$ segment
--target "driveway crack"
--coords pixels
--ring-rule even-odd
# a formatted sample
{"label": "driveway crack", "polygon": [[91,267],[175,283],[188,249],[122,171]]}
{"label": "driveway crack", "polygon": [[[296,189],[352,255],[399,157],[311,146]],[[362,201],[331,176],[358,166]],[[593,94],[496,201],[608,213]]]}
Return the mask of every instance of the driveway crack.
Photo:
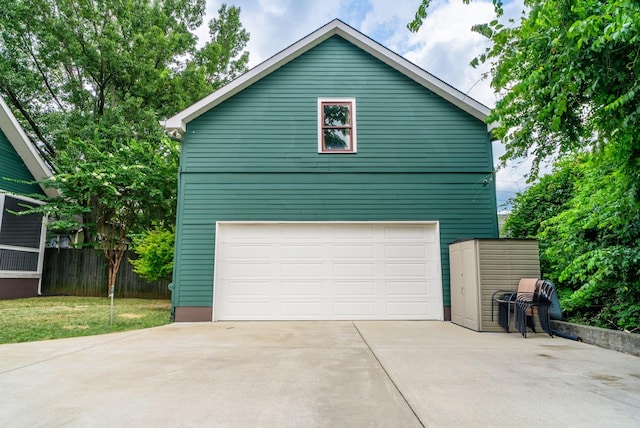
{"label": "driveway crack", "polygon": [[354,322],[351,323],[367,347],[369,351],[385,374],[393,386],[414,415],[422,427],[425,427],[424,423],[423,423],[413,407],[409,402],[394,380],[384,366],[362,333]]}

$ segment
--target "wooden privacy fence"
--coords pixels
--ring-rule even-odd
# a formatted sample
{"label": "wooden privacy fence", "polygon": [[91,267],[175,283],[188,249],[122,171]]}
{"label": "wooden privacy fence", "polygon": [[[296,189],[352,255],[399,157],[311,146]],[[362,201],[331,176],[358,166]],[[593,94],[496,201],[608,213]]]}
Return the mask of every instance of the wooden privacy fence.
{"label": "wooden privacy fence", "polygon": [[[101,251],[90,249],[68,249],[46,248],[45,253],[42,280],[42,291],[43,295],[52,294],[59,294],[79,296],[108,296],[108,264]],[[170,298],[171,294],[168,288],[169,281],[148,282],[132,271],[133,267],[129,262],[129,258],[136,259],[135,253],[127,251],[124,257],[116,279],[115,297],[148,298]]]}

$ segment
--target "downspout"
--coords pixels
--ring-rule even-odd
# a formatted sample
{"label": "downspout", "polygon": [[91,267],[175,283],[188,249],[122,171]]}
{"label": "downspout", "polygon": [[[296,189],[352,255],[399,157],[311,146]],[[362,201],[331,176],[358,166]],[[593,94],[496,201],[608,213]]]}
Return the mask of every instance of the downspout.
{"label": "downspout", "polygon": [[47,230],[46,225],[48,218],[46,215],[43,215],[41,225],[41,233],[40,240],[39,257],[37,270],[38,280],[38,290],[37,292],[38,296],[42,296],[42,289],[41,291],[42,283],[43,269],[45,252],[46,244],[46,232]]}

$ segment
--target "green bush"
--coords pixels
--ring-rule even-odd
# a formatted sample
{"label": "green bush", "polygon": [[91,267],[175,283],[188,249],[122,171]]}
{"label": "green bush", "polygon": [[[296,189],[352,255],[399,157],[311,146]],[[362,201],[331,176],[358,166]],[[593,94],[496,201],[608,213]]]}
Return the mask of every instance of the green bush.
{"label": "green bush", "polygon": [[[557,284],[563,309],[570,320],[607,328],[637,331],[640,325],[640,205],[634,180],[627,176],[624,169],[611,158],[583,155],[558,164],[552,174],[542,179],[512,201],[514,209],[504,229],[516,237],[534,237],[540,241],[543,274]],[[552,197],[554,187],[548,183],[565,184],[561,192],[564,196],[558,200]],[[571,183],[565,180],[569,177],[575,181]]]}
{"label": "green bush", "polygon": [[149,281],[154,281],[164,279],[170,279],[173,269],[175,231],[173,229],[169,230],[159,227],[155,227],[154,229],[146,231],[141,235],[133,238],[133,250],[139,258],[130,260],[133,266],[133,270],[144,278]]}

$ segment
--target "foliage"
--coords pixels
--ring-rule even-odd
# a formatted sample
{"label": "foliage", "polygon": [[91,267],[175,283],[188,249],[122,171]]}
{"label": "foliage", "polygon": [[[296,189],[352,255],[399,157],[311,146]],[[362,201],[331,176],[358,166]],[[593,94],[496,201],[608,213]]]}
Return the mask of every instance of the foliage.
{"label": "foliage", "polygon": [[246,70],[249,55],[244,51],[249,36],[240,23],[240,8],[221,5],[216,18],[209,23],[209,39],[199,49],[194,31],[201,25],[205,10],[205,0],[15,0],[0,7],[0,93],[7,99],[43,157],[58,175],[44,183],[62,190],[64,197],[51,200],[45,209],[54,214],[52,228],[61,231],[77,226],[82,229],[85,245],[99,241],[110,266],[110,289],[112,289],[126,243],[127,235],[138,233],[154,224],[173,224],[175,216],[177,161],[177,145],[166,138],[159,121],[185,108]]}
{"label": "foliage", "polygon": [[173,270],[174,245],[175,233],[173,228],[167,229],[157,226],[150,230],[145,231],[140,235],[133,238],[133,250],[138,255],[138,259],[131,259],[130,261],[134,268],[133,271],[140,275],[148,281],[155,281],[170,278]]}
{"label": "foliage", "polygon": [[79,140],[58,154],[59,173],[44,181],[45,185],[58,189],[62,195],[35,209],[48,215],[54,229],[59,222],[66,228],[74,224],[88,229],[96,236],[109,263],[109,289],[115,285],[115,278],[127,245],[127,234],[140,233],[162,219],[171,225],[172,219],[166,219],[166,213],[175,212],[176,186],[165,178],[177,176],[179,157],[178,143],[163,136],[155,146],[133,139],[128,141],[114,140],[103,140],[98,134],[91,145]]}
{"label": "foliage", "polygon": [[567,209],[543,224],[540,239],[547,242],[545,257],[553,261],[554,268],[548,275],[563,284],[563,308],[576,317],[607,328],[636,329],[640,326],[640,206],[637,202],[633,186],[624,172],[624,167],[617,167],[611,162],[591,162],[585,170],[584,178],[576,184],[576,192]]}
{"label": "foliage", "polygon": [[[109,150],[102,142],[115,141],[122,145],[134,140],[155,147],[165,134],[158,121],[174,114],[208,94],[246,69],[249,54],[242,52],[249,38],[239,21],[239,9],[222,5],[216,18],[209,23],[210,39],[199,49],[193,31],[201,25],[205,4],[204,0],[93,0],[78,2],[67,0],[16,0],[5,5],[0,11],[0,91],[10,103],[19,119],[44,157],[55,170],[69,174],[58,154],[67,150],[81,161],[84,157],[76,143],[81,142],[87,147]],[[88,204],[83,207],[84,223],[93,224]],[[86,226],[83,230],[84,242],[92,242],[96,238]],[[173,219],[175,212],[168,210],[163,215],[162,222]],[[175,176],[169,175],[164,179],[175,187]],[[90,197],[102,197],[99,192]]]}
{"label": "foliage", "polygon": [[209,23],[210,39],[199,49],[194,32],[201,24],[205,9],[205,0],[91,0],[78,2],[71,0],[13,0],[0,8],[0,91],[16,111],[16,115],[30,135],[38,142],[37,146],[44,158],[55,166],[55,151],[64,149],[70,140],[90,140],[98,125],[123,139],[138,138],[156,132],[159,119],[173,115],[246,70],[248,54],[242,52],[249,37],[239,22],[240,9],[222,4],[217,17]]}
{"label": "foliage", "polygon": [[506,235],[511,237],[536,238],[542,223],[565,210],[574,193],[575,185],[584,175],[582,170],[588,156],[583,155],[575,155],[564,159],[554,165],[552,173],[541,177],[538,181],[529,186],[525,192],[519,193],[509,201],[512,209],[504,224],[503,229]]}
{"label": "foliage", "polygon": [[504,227],[513,237],[531,237],[539,239],[541,250],[541,261],[545,275],[558,285],[562,306],[569,316],[578,321],[603,327],[636,330],[640,324],[640,205],[636,202],[634,186],[624,172],[624,166],[618,166],[609,158],[582,155],[559,162],[553,172],[513,199],[514,209]]}
{"label": "foliage", "polygon": [[[414,17],[414,18],[407,26],[408,29],[416,33],[421,27],[428,14],[428,9],[432,0],[422,0]],[[502,6],[503,2],[500,0],[492,0],[496,11],[500,16],[502,13]],[[465,4],[469,4],[472,0],[461,0]]]}
{"label": "foliage", "polygon": [[[487,121],[496,124],[495,136],[507,146],[503,160],[527,156],[533,160],[534,176],[543,160],[587,148],[602,148],[608,145],[615,146],[610,154],[625,166],[625,173],[640,183],[640,37],[640,10],[637,0],[585,0],[569,2],[565,0],[524,0],[528,10],[519,21],[506,23],[498,18],[503,12],[501,2],[494,0],[497,18],[492,22],[475,26],[474,30],[488,37],[493,45],[472,63],[487,62],[491,63],[491,85],[500,96]],[[418,29],[430,1],[423,0],[415,20],[408,26],[412,29]]]}
{"label": "foliage", "polygon": [[[577,182],[582,179],[584,166],[586,159],[584,155],[572,156],[557,163],[551,173],[542,177],[523,192],[518,194],[509,201],[512,209],[503,226],[503,232],[507,237],[538,239],[543,223],[561,213],[567,209],[575,193],[575,187]],[[541,269],[544,275],[552,269],[554,260],[545,257],[545,251],[549,243],[544,240],[539,241],[541,253]]]}
{"label": "foliage", "polygon": [[0,344],[26,342],[72,337],[86,336],[154,327],[170,323],[170,304],[168,300],[136,299],[117,299],[117,307],[113,326],[109,326],[109,301],[104,298],[58,296],[56,297],[42,297],[0,301]]}
{"label": "foliage", "polygon": [[[558,165],[552,177],[541,180],[529,190],[516,198],[516,209],[506,227],[515,235],[539,237],[543,251],[543,263],[550,278],[558,282],[563,295],[563,307],[576,317],[607,327],[637,329],[640,323],[640,135],[640,10],[637,0],[523,0],[527,8],[519,21],[502,19],[502,2],[494,0],[496,20],[474,26],[473,30],[486,36],[493,44],[471,64],[489,62],[492,86],[498,95],[498,100],[487,121],[495,125],[494,135],[506,145],[504,160],[526,157],[532,160],[532,178],[538,175],[540,162],[583,153],[584,158],[579,157]],[[410,29],[417,31],[426,15],[430,0],[423,0]]]}

